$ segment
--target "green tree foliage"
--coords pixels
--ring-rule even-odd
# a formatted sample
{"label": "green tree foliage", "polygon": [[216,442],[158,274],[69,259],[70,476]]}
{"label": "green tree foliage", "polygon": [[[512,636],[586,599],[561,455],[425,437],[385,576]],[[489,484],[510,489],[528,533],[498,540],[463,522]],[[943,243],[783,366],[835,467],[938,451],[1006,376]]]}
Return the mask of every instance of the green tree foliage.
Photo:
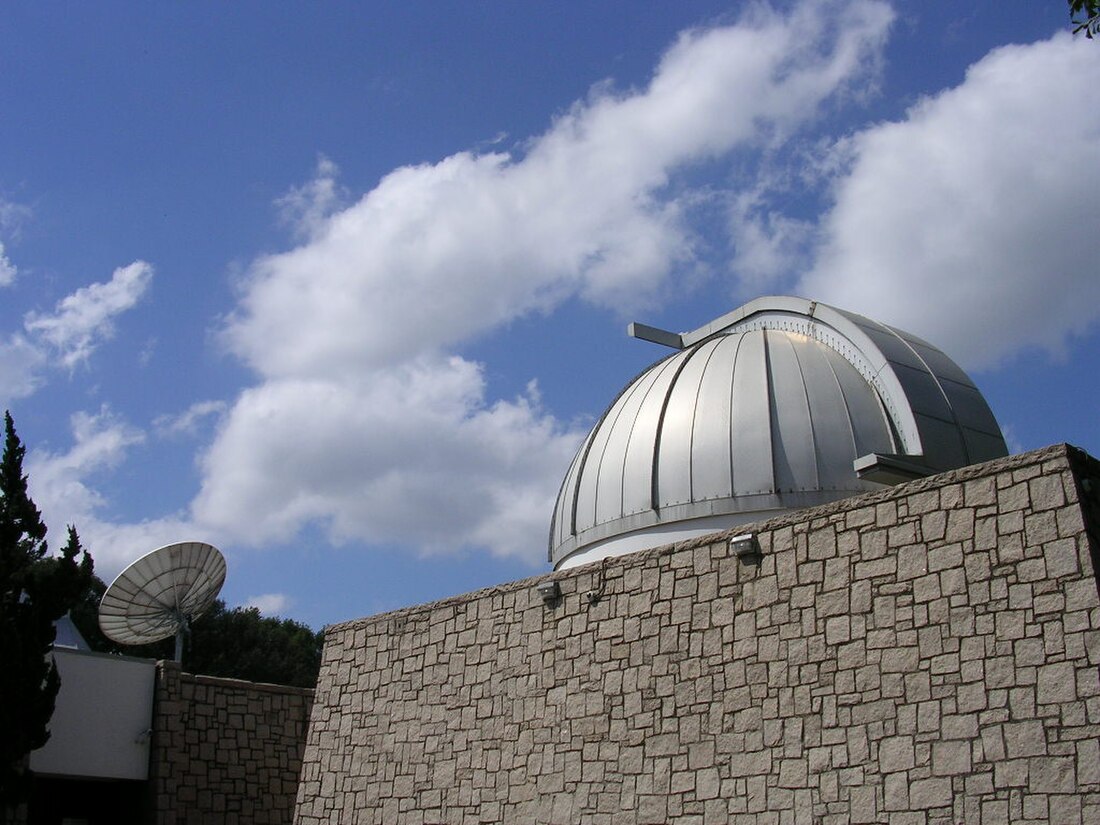
{"label": "green tree foliage", "polygon": [[[217,600],[207,612],[193,622],[184,654],[184,669],[194,673],[301,687],[314,687],[319,669],[323,636],[306,626],[293,620],[263,617],[257,609],[239,607],[229,610],[223,601]],[[98,604],[106,586],[94,576],[72,613],[73,622],[93,650],[159,659],[171,658],[174,654],[174,638],[149,645],[122,646],[105,637],[99,629],[97,615]]]}
{"label": "green tree foliage", "polygon": [[1100,33],[1100,0],[1068,0],[1071,22],[1074,27],[1073,34],[1084,32],[1087,38],[1092,39],[1096,33]]}
{"label": "green tree foliage", "polygon": [[186,669],[197,673],[311,688],[315,686],[319,668],[323,637],[321,632],[315,633],[308,627],[292,620],[261,616],[256,608],[237,607],[231,610],[220,600],[193,625]]}
{"label": "green tree foliage", "polygon": [[59,674],[49,654],[55,635],[54,623],[78,601],[93,577],[93,561],[82,549],[75,528],[69,527],[67,543],[59,556],[49,556],[41,514],[29,496],[22,467],[25,448],[17,437],[10,414],[5,412],[5,441],[0,467],[0,822],[5,821],[7,810],[26,798],[30,778],[25,759],[31,751],[43,746],[49,738],[48,726],[60,684]]}

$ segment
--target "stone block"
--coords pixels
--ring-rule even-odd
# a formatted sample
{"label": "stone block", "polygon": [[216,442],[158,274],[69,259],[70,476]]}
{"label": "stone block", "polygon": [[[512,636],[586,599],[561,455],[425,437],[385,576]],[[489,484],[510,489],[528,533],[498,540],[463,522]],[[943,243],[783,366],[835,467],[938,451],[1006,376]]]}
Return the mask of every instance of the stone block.
{"label": "stone block", "polygon": [[[891,577],[896,574],[898,567],[897,557],[893,556],[885,556],[881,558],[869,557],[865,552],[862,557],[869,560],[856,562],[853,568],[855,580],[865,580],[883,577]],[[865,541],[864,550],[866,551],[867,546]]]}
{"label": "stone block", "polygon": [[901,581],[908,581],[928,574],[928,549],[924,546],[911,543],[907,545],[899,544],[891,544],[891,548],[897,548],[897,578]]}
{"label": "stone block", "polygon": [[952,800],[952,787],[950,779],[938,777],[913,781],[910,785],[909,792],[909,804],[912,809],[928,809],[949,806]]}
{"label": "stone block", "polygon": [[896,647],[884,650],[881,659],[881,666],[884,673],[909,672],[917,670],[920,660],[919,647],[914,646],[910,647]]}
{"label": "stone block", "polygon": [[996,788],[1017,787],[1024,787],[1028,785],[1029,763],[1027,759],[1009,760],[1002,759],[994,763],[994,784]]}
{"label": "stone block", "polygon": [[1067,582],[1063,585],[1062,590],[1066,597],[1066,610],[1090,610],[1100,606],[1100,599],[1097,595],[1096,582],[1088,579],[1079,579],[1081,580]]}
{"label": "stone block", "polygon": [[948,510],[947,515],[947,523],[945,537],[946,542],[960,542],[973,540],[975,526],[975,514],[973,509],[968,508]]}
{"label": "stone block", "polygon": [[961,739],[972,740],[978,737],[978,723],[976,714],[944,715],[936,729],[944,739]]}
{"label": "stone block", "polygon": [[1049,821],[1061,825],[1084,825],[1082,795],[1074,794],[1072,795],[1059,795],[1048,797],[1048,809]]}
{"label": "stone block", "polygon": [[1040,545],[1053,541],[1058,538],[1058,530],[1056,517],[1053,512],[1044,512],[1040,513],[1029,513],[1024,520],[1024,528],[1025,542],[1030,546]]}
{"label": "stone block", "polygon": [[958,685],[956,697],[956,708],[961,713],[968,713],[983,710],[988,706],[988,699],[985,685],[980,682]]}
{"label": "stone block", "polygon": [[997,498],[998,512],[1002,514],[1025,509],[1030,504],[1030,494],[1027,483],[1017,483],[998,491]]}
{"label": "stone block", "polygon": [[1064,794],[1073,793],[1075,788],[1075,758],[1069,757],[1041,756],[1043,757],[1032,757],[1028,762],[1029,777],[1028,788],[1033,793]]}
{"label": "stone block", "polygon": [[662,825],[669,821],[668,804],[668,798],[660,794],[645,794],[637,796],[637,825]]}
{"label": "stone block", "polygon": [[808,783],[808,762],[804,759],[781,759],[777,784],[780,788],[805,788]]}
{"label": "stone block", "polygon": [[834,645],[849,641],[851,637],[849,616],[845,615],[828,618],[825,623],[825,636],[827,644]]}
{"label": "stone block", "polygon": [[909,792],[909,782],[907,772],[887,774],[884,779],[884,811],[906,811],[910,809]]}
{"label": "stone block", "polygon": [[965,740],[956,740],[932,743],[932,773],[936,776],[968,775],[972,768],[970,742]]}
{"label": "stone block", "polygon": [[915,753],[913,736],[892,736],[880,741],[878,749],[878,768],[883,773],[893,773],[907,770],[915,766]]}
{"label": "stone block", "polygon": [[937,572],[953,568],[962,568],[964,560],[961,543],[955,543],[930,549],[928,553],[928,562],[929,572]]}
{"label": "stone block", "polygon": [[920,521],[921,531],[921,539],[925,542],[933,542],[942,540],[946,534],[947,516],[946,511],[940,510],[923,510],[919,511],[924,513]]}
{"label": "stone block", "polygon": [[[1002,565],[1012,565],[1021,561],[1024,557],[1024,544],[1022,532],[1010,533],[999,531],[995,552],[996,563]],[[1042,571],[1031,576],[1035,578],[1042,578]]]}
{"label": "stone block", "polygon": [[1043,755],[1047,753],[1047,742],[1045,729],[1041,720],[1034,719],[1017,722],[1009,722],[1002,726],[1003,735],[1008,758],[1014,759],[1022,757]]}
{"label": "stone block", "polygon": [[1052,510],[1063,506],[1066,500],[1062,483],[1061,476],[1044,476],[1030,480],[1029,485],[1029,496],[1032,509],[1038,511]]}
{"label": "stone block", "polygon": [[1094,737],[1076,742],[1076,762],[1077,782],[1082,786],[1087,785],[1095,787],[1100,785],[1100,738]]}
{"label": "stone block", "polygon": [[952,674],[957,674],[960,670],[960,664],[958,654],[954,653],[948,653],[932,657],[929,662],[929,668],[931,673],[935,675]]}
{"label": "stone block", "polygon": [[1076,701],[1077,697],[1075,670],[1071,662],[1059,662],[1040,666],[1037,670],[1037,700],[1040,705]]}
{"label": "stone block", "polygon": [[1026,634],[1027,611],[1023,610],[1004,610],[997,613],[995,619],[995,632],[998,640],[1013,640],[1023,638]]}
{"label": "stone block", "polygon": [[1013,644],[1015,663],[1017,667],[1042,665],[1046,660],[1042,638],[1032,638],[1017,639]]}
{"label": "stone block", "polygon": [[1045,561],[1045,568],[1047,575],[1053,577],[1074,576],[1080,573],[1078,558],[1077,541],[1073,538],[1064,538],[1049,542],[1043,545],[1043,554]]}
{"label": "stone block", "polygon": [[699,800],[705,800],[714,799],[719,796],[721,789],[721,783],[717,768],[712,767],[697,771],[695,785],[695,797]]}
{"label": "stone block", "polygon": [[878,821],[878,809],[875,786],[862,786],[849,789],[849,817],[848,821],[854,825],[858,823],[874,823]]}
{"label": "stone block", "polygon": [[998,800],[983,800],[981,804],[981,825],[1005,825],[1010,822],[1008,804],[1008,800]]}
{"label": "stone block", "polygon": [[966,506],[971,507],[987,506],[995,504],[997,500],[996,485],[995,479],[986,477],[966,481],[963,485],[963,499]]}
{"label": "stone block", "polygon": [[933,573],[916,577],[913,583],[913,597],[916,602],[927,602],[937,599],[941,596],[940,578],[939,574]]}
{"label": "stone block", "polygon": [[837,549],[837,540],[835,528],[830,525],[811,532],[808,539],[808,558],[817,560],[829,558],[836,555]]}

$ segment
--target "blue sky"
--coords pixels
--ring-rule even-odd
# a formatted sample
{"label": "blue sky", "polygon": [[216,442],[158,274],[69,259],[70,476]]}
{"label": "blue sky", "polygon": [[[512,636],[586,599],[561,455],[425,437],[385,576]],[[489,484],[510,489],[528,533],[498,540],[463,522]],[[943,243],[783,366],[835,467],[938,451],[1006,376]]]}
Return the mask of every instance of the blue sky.
{"label": "blue sky", "polygon": [[1100,45],[1069,37],[1065,3],[1029,0],[995,5],[826,0],[777,5],[699,2],[310,4],[10,3],[0,18],[0,402],[11,410],[28,449],[32,492],[56,540],[74,522],[107,580],[138,555],[170,541],[200,539],[219,545],[230,562],[224,598],[320,626],[545,571],[545,541],[556,489],[580,438],[625,382],[662,353],[623,334],[631,319],[679,330],[694,328],[759,294],[799,294],[855,310],[929,338],[967,368],[990,401],[1014,451],[1067,441],[1100,455],[1096,364],[1100,349],[1100,113],[1091,103]]}

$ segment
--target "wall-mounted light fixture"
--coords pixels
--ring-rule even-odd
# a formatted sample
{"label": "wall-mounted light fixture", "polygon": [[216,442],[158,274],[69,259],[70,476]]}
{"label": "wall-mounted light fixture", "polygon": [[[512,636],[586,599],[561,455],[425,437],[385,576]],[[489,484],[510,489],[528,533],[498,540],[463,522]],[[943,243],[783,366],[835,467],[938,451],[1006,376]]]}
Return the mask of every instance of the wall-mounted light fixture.
{"label": "wall-mounted light fixture", "polygon": [[730,549],[737,558],[746,563],[753,564],[758,563],[762,557],[762,553],[755,533],[747,533],[734,536],[730,539]]}
{"label": "wall-mounted light fixture", "polygon": [[561,589],[557,580],[550,580],[539,583],[535,588],[545,604],[550,605],[561,598]]}

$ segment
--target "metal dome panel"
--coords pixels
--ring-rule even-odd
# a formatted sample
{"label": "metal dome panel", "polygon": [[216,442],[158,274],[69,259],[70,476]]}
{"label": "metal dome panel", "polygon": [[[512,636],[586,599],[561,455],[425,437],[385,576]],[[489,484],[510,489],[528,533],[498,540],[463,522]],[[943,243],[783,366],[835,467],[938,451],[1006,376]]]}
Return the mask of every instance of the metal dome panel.
{"label": "metal dome panel", "polygon": [[556,564],[582,562],[627,536],[629,549],[639,548],[639,534],[654,531],[654,543],[663,543],[679,529],[716,529],[784,510],[812,506],[876,488],[887,472],[918,474],[956,467],[1008,453],[987,403],[964,372],[943,353],[918,338],[863,317],[803,299],[779,297],[756,300],[691,333],[673,334],[634,324],[639,335],[680,349],[639,375],[620,394],[589,435],[566,475],[552,521],[549,558]]}

